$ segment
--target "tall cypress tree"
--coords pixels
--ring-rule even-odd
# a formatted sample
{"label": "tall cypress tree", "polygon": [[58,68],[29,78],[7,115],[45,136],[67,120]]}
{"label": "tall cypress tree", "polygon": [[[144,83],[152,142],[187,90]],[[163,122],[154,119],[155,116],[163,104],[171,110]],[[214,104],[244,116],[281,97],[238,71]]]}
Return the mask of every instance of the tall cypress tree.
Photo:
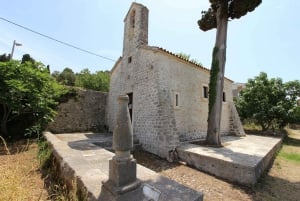
{"label": "tall cypress tree", "polygon": [[210,30],[215,28],[217,29],[216,36],[215,46],[213,50],[211,71],[210,72],[209,95],[209,103],[208,126],[206,141],[207,144],[217,146],[221,146],[220,133],[221,118],[222,104],[222,99],[224,82],[224,78],[226,55],[226,51],[227,29],[229,19],[238,19],[243,16],[252,11],[263,1],[261,0],[209,0],[210,4],[210,8],[206,11],[202,11],[202,18],[198,22],[200,29],[204,31]]}

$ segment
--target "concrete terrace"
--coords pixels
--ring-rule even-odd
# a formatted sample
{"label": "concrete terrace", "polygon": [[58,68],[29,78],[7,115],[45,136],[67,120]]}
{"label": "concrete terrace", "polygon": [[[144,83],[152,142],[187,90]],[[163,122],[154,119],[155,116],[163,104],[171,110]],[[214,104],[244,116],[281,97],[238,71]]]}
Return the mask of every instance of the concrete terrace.
{"label": "concrete terrace", "polygon": [[[112,135],[104,134],[83,133],[61,134],[54,135],[49,132],[45,132],[44,134],[53,150],[54,157],[59,164],[61,175],[66,182],[72,182],[75,178],[80,189],[86,189],[88,196],[88,200],[110,201],[115,199],[111,199],[106,194],[102,193],[102,182],[108,181],[109,165],[109,161],[115,154],[105,149],[106,148],[111,149]],[[203,201],[203,194],[164,177],[145,167],[138,165],[137,168],[137,178],[151,187],[154,187],[155,191],[160,193],[159,201]],[[141,201],[143,200],[140,195],[128,196],[137,197],[133,200],[130,197],[130,201]]]}
{"label": "concrete terrace", "polygon": [[[281,147],[281,138],[267,137],[248,135],[244,137],[238,137],[228,136],[222,137],[222,141],[225,146],[220,148],[207,147],[189,143],[185,143],[177,147],[178,156],[182,161],[201,170],[233,182],[237,182],[246,185],[250,185],[255,184],[264,171],[269,167],[276,152]],[[109,167],[108,162],[114,155],[111,151],[112,139],[112,134],[75,133],[69,134],[58,134],[54,135],[46,131],[45,135],[54,152],[54,155],[59,163],[63,177],[68,181],[72,181],[75,177],[82,188],[87,190],[89,200],[101,200],[101,192],[102,182],[107,181]],[[161,193],[160,201],[197,201],[203,199],[203,194],[164,177],[138,164],[137,171],[137,178],[144,182],[151,185]]]}
{"label": "concrete terrace", "polygon": [[228,136],[222,137],[222,141],[225,147],[219,148],[200,146],[195,144],[187,143],[180,146],[176,149],[180,159],[184,161],[188,164],[198,169],[209,173],[224,179],[246,185],[250,185],[255,184],[264,171],[268,168],[274,156],[279,149],[282,141],[281,138],[267,137],[252,135],[247,135],[244,137],[240,137]]}

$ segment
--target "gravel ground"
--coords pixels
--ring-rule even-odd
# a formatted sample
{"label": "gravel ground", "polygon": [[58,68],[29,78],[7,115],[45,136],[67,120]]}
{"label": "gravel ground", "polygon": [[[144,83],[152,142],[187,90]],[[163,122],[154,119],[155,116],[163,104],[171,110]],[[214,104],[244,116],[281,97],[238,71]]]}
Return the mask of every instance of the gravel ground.
{"label": "gravel ground", "polygon": [[135,159],[136,158],[138,163],[149,168],[158,173],[175,181],[193,189],[204,193],[204,201],[215,201],[219,200],[230,201],[248,201],[252,200],[255,194],[251,188],[247,187],[239,187],[238,185],[230,183],[200,171],[181,163],[170,163],[156,156],[146,152],[138,152],[134,154]]}

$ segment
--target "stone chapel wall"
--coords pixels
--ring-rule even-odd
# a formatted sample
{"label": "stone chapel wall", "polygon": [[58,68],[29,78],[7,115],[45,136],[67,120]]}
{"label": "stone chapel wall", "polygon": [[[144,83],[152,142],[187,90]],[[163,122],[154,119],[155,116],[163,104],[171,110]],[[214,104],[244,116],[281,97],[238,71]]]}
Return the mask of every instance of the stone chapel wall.
{"label": "stone chapel wall", "polygon": [[[203,86],[208,86],[210,73],[207,69],[202,69],[198,66],[186,62],[167,53],[160,52],[156,54],[156,60],[158,64],[157,68],[160,69],[159,75],[160,79],[159,86],[164,86],[164,93],[169,95],[168,103],[164,104],[170,106],[167,111],[173,111],[174,115],[169,115],[169,118],[173,118],[175,122],[173,126],[179,136],[180,141],[187,141],[205,138],[207,130],[208,104],[208,99],[203,97]],[[229,103],[232,102],[232,98],[231,81],[225,79],[224,84],[225,100],[222,106],[222,110],[221,135],[227,135],[231,133],[230,124],[230,110]],[[178,104],[176,107],[176,95],[177,99]]]}

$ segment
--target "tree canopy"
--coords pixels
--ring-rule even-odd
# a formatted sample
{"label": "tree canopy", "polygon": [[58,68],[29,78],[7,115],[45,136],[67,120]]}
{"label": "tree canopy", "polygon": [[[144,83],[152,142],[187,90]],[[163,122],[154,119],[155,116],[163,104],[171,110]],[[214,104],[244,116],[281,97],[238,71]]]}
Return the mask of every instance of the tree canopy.
{"label": "tree canopy", "polygon": [[24,121],[24,118],[20,119],[21,116],[31,119],[34,124],[43,125],[52,120],[55,113],[54,109],[57,104],[57,100],[61,94],[66,93],[66,90],[55,81],[50,75],[47,68],[42,63],[34,62],[25,62],[21,63],[20,61],[13,60],[0,63],[0,106],[1,134],[7,137],[14,134],[9,134],[7,126],[9,122],[18,120],[19,121]]}
{"label": "tree canopy", "polygon": [[95,90],[99,91],[108,92],[109,88],[110,78],[110,72],[108,71],[96,71],[95,73],[91,73],[88,69],[84,69],[77,74],[76,75],[76,79],[75,86],[81,87],[83,88]]}
{"label": "tree canopy", "polygon": [[35,60],[29,55],[31,54],[24,54],[22,57],[21,63],[24,64],[22,63],[28,62],[35,63]]}
{"label": "tree canopy", "polygon": [[[75,74],[72,69],[67,67],[68,68],[66,68],[60,73],[56,76],[56,80],[60,83],[64,85],[70,86],[74,86],[75,84],[76,77]],[[55,77],[54,73],[53,76]],[[56,71],[55,72],[56,74]]]}
{"label": "tree canopy", "polygon": [[10,55],[9,55],[4,54],[0,55],[0,62],[6,62],[10,60]]}
{"label": "tree canopy", "polygon": [[83,88],[88,89],[99,91],[107,92],[109,89],[110,76],[110,72],[108,71],[96,71],[95,73],[91,73],[89,69],[86,68],[82,70],[78,73],[74,73],[71,68],[65,68],[62,72],[56,71],[54,71],[51,75],[60,83],[64,85],[70,86],[74,86]]}
{"label": "tree canopy", "polygon": [[229,9],[224,9],[227,18],[232,19],[238,19],[243,16],[252,11],[263,1],[261,0],[209,0],[211,4],[210,8],[206,11],[202,11],[202,17],[198,22],[198,24],[201,30],[206,31],[215,28],[217,28],[217,18],[216,14],[219,7],[223,6]]}
{"label": "tree canopy", "polygon": [[280,78],[274,78],[268,79],[267,74],[263,72],[258,76],[253,79],[249,79],[244,90],[241,91],[241,95],[236,102],[237,108],[242,119],[250,120],[261,126],[264,131],[271,128],[280,128],[284,126],[288,123],[292,123],[300,121],[300,119],[297,120],[299,113],[299,108],[297,105],[297,100],[300,94],[300,81],[292,81],[284,83]]}

